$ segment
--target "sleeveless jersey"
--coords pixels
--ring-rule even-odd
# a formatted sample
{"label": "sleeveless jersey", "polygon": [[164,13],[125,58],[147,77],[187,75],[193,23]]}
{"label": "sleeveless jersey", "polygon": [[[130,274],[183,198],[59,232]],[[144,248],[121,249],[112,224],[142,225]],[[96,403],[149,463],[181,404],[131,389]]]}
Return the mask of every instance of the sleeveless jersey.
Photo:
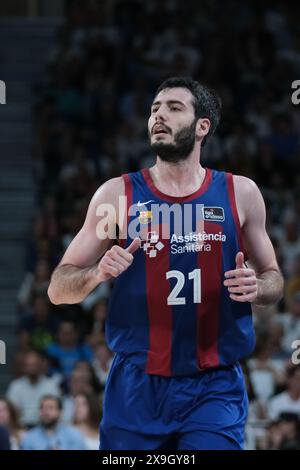
{"label": "sleeveless jersey", "polygon": [[[227,287],[223,285],[224,273],[235,268],[235,257],[238,251],[243,251],[242,237],[235,199],[232,174],[208,169],[201,187],[191,195],[184,197],[174,197],[163,194],[155,187],[148,168],[137,172],[124,175],[127,205],[135,210],[127,215],[127,224],[135,223],[141,232],[142,246],[133,254],[134,262],[116,279],[110,300],[106,328],[106,339],[111,350],[129,357],[130,361],[149,374],[168,376],[194,375],[203,370],[223,366],[229,366],[253,352],[255,341],[250,302],[238,302],[230,299]],[[180,234],[172,216],[167,227],[164,219],[153,226],[153,204],[171,208],[175,204],[180,208],[188,208],[188,220],[194,224]],[[118,241],[125,249],[133,241],[129,232],[127,239]],[[169,230],[169,237],[162,237],[163,228]]]}

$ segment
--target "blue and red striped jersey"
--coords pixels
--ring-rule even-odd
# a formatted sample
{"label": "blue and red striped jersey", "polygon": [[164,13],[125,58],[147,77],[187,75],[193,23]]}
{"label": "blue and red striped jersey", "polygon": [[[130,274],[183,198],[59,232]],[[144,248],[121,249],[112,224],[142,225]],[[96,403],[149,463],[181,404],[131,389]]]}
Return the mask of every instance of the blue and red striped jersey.
{"label": "blue and red striped jersey", "polygon": [[[231,301],[227,288],[223,284],[225,272],[235,268],[235,257],[238,251],[243,251],[241,230],[235,200],[232,174],[208,169],[201,187],[191,195],[184,197],[172,197],[164,194],[155,187],[148,168],[137,172],[124,175],[127,202],[134,210],[127,215],[128,228],[133,222],[140,231],[142,240],[141,247],[134,254],[134,260],[130,267],[116,279],[110,301],[106,329],[107,342],[111,350],[129,356],[131,361],[149,374],[168,376],[192,375],[206,369],[230,365],[252,353],[255,343],[251,303]],[[175,203],[181,209],[190,224],[184,224],[183,231],[179,232],[175,217],[170,217],[168,224],[168,237],[163,236],[166,220],[160,219],[153,223],[153,207],[172,207]],[[121,246],[128,247],[134,237],[130,232],[126,239],[120,241]]]}

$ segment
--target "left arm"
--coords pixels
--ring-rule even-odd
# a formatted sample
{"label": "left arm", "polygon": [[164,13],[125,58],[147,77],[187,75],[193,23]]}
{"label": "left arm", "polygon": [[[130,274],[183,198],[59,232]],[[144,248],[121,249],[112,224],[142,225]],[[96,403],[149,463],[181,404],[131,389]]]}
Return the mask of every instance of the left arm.
{"label": "left arm", "polygon": [[236,301],[245,302],[251,302],[257,305],[266,305],[273,304],[279,301],[283,294],[283,278],[278,265],[273,247],[265,228],[266,214],[265,205],[261,194],[258,188],[254,182],[248,178],[241,176],[234,176],[234,187],[237,207],[241,224],[244,246],[249,258],[249,267],[244,265],[244,256],[242,252],[237,253],[236,260],[236,269],[226,272],[225,277],[224,285],[228,287],[231,298]]}

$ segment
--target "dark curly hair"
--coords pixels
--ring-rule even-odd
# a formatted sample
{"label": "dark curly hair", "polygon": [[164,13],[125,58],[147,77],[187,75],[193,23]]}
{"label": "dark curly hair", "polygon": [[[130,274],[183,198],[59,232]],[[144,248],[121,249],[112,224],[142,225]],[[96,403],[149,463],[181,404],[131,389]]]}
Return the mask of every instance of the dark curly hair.
{"label": "dark curly hair", "polygon": [[181,87],[189,90],[194,98],[193,103],[195,114],[195,119],[206,118],[210,120],[210,128],[208,133],[202,141],[202,146],[204,146],[210,136],[213,135],[218,125],[220,120],[222,103],[220,98],[216,92],[205,85],[188,77],[171,77],[166,80],[160,85],[155,94],[155,96],[164,89]]}

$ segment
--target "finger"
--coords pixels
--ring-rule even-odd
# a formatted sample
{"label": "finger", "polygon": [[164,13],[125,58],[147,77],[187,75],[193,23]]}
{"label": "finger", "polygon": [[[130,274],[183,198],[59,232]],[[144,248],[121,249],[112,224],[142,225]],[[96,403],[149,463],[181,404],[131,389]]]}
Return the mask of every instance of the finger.
{"label": "finger", "polygon": [[109,265],[115,267],[119,272],[120,273],[124,271],[126,268],[127,270],[127,265],[125,266],[119,262],[114,260],[110,260],[109,263]]}
{"label": "finger", "polygon": [[254,299],[253,293],[250,293],[252,294],[242,295],[230,294],[230,298],[235,301],[242,302],[252,302]]}
{"label": "finger", "polygon": [[247,294],[256,292],[256,286],[239,286],[235,287],[229,287],[228,290],[231,293],[243,294]]}
{"label": "finger", "polygon": [[117,272],[117,275],[121,274],[126,268],[125,268],[119,263],[111,259],[106,261],[106,265],[109,269],[113,268],[112,269]]}
{"label": "finger", "polygon": [[238,252],[235,259],[236,265],[236,269],[243,268],[244,266],[244,256],[243,252]]}
{"label": "finger", "polygon": [[107,263],[108,264],[103,265],[102,268],[104,273],[109,275],[115,277],[119,276],[120,273],[118,269],[115,267]]}
{"label": "finger", "polygon": [[127,248],[126,250],[127,252],[133,254],[139,247],[140,249],[141,243],[141,239],[139,238],[135,238],[132,242]]}
{"label": "finger", "polygon": [[255,276],[255,273],[253,269],[249,268],[240,268],[238,269],[237,269],[225,272],[224,276],[227,278],[232,277],[244,276],[247,277],[251,276]]}
{"label": "finger", "polygon": [[116,254],[121,257],[126,261],[128,262],[132,262],[133,260],[133,255],[121,247],[117,245],[114,245],[111,249],[110,251],[115,254]]}
{"label": "finger", "polygon": [[257,282],[256,277],[252,276],[248,277],[237,277],[226,279],[224,280],[223,284],[226,286],[230,286],[249,285],[255,285]]}
{"label": "finger", "polygon": [[132,261],[132,259],[129,261],[123,257],[117,252],[116,251],[112,251],[106,255],[109,260],[111,260],[116,263],[117,263],[122,266],[122,269],[127,269],[131,263]]}

